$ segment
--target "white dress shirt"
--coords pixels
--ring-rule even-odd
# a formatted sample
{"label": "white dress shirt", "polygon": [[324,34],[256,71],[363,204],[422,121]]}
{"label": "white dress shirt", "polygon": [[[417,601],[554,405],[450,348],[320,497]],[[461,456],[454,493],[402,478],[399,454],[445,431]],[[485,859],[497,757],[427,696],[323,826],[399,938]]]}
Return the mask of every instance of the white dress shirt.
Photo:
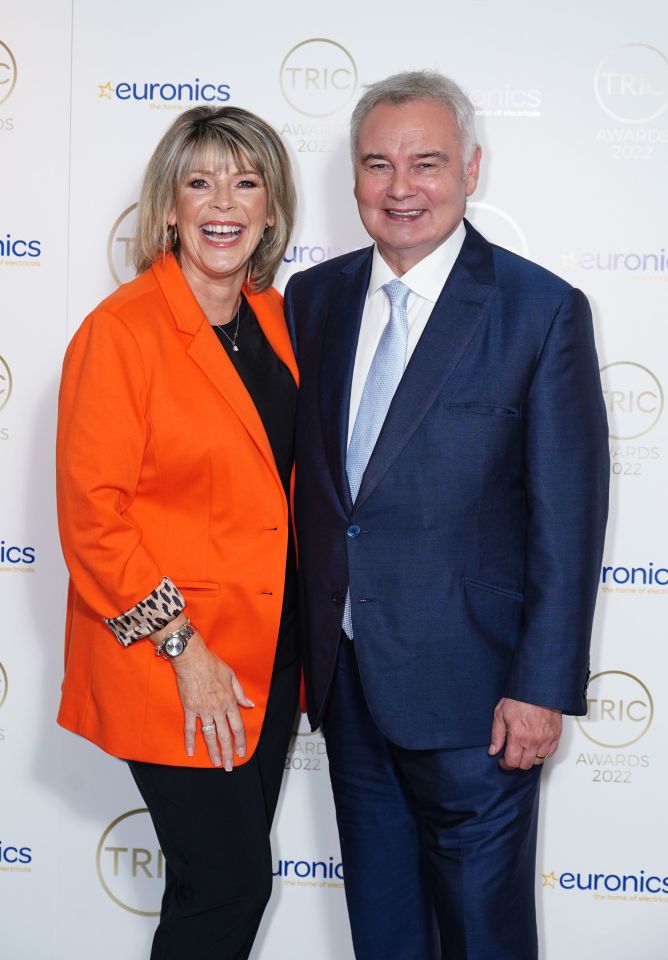
{"label": "white dress shirt", "polygon": [[[404,274],[400,279],[410,290],[407,303],[408,337],[406,360],[407,364],[424,330],[433,309],[464,242],[466,232],[463,220],[453,232],[439,247]],[[363,312],[352,381],[349,412],[348,439],[349,444],[369,369],[383,331],[389,320],[390,306],[387,296],[382,289],[384,284],[397,277],[374,246],[371,274]]]}

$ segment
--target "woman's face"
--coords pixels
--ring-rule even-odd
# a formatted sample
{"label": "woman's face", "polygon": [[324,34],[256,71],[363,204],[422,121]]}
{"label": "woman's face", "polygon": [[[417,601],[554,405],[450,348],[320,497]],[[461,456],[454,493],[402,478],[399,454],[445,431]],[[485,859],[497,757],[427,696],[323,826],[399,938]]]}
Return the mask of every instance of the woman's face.
{"label": "woman's face", "polygon": [[238,163],[230,156],[221,160],[210,156],[196,162],[178,185],[175,206],[168,219],[169,224],[177,226],[180,243],[180,265],[190,283],[236,281],[245,277],[248,262],[260,241],[266,226],[273,226],[275,221],[268,213],[267,191],[261,176],[246,162]]}

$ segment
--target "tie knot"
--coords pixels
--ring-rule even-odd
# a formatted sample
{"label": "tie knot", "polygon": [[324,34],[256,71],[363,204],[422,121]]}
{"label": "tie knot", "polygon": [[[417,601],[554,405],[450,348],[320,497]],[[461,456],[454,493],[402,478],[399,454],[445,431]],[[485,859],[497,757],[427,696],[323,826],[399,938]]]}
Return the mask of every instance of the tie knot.
{"label": "tie knot", "polygon": [[383,285],[383,289],[389,301],[392,308],[405,309],[409,293],[410,293],[410,288],[397,278]]}

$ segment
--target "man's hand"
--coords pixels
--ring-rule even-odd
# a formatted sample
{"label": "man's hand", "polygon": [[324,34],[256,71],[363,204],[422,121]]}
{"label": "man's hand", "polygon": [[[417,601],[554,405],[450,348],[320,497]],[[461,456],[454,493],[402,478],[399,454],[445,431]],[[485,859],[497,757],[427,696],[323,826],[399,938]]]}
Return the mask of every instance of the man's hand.
{"label": "man's hand", "polygon": [[492,757],[504,751],[498,763],[505,770],[521,769],[528,770],[534,765],[542,764],[547,757],[552,756],[558,747],[562,729],[562,712],[558,709],[539,706],[503,697],[495,707],[489,753]]}

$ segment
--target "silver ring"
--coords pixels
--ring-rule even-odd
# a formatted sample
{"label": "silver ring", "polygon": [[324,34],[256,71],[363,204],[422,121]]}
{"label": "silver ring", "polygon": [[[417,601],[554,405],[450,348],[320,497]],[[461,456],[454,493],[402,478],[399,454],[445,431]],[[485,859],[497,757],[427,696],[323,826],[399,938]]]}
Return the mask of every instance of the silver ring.
{"label": "silver ring", "polygon": [[205,734],[209,733],[214,730],[215,730],[215,723],[212,722],[207,724],[202,724],[201,728],[203,733]]}

